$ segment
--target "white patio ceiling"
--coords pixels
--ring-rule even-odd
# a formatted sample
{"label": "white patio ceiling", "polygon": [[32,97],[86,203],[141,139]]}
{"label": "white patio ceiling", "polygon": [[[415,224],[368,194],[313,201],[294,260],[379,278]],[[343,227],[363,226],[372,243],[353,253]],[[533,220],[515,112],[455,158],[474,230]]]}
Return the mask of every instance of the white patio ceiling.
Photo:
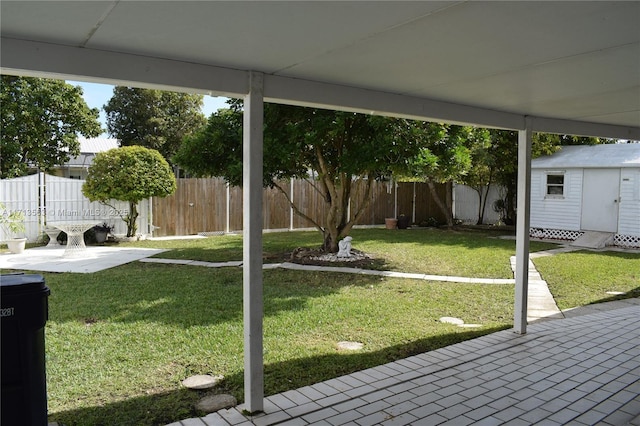
{"label": "white patio ceiling", "polygon": [[532,116],[533,130],[640,139],[640,2],[328,2],[98,1],[74,2],[0,1],[2,48],[0,70],[4,73],[52,76],[118,84],[130,84],[238,96],[247,94],[249,71],[263,72],[265,100],[516,129],[524,128],[524,116]]}

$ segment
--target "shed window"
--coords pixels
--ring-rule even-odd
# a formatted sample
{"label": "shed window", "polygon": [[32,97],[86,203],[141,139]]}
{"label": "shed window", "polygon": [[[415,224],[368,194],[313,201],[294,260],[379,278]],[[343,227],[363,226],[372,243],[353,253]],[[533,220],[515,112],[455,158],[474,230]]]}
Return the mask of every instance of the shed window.
{"label": "shed window", "polygon": [[553,196],[560,197],[564,195],[564,174],[547,174],[547,185],[546,196]]}

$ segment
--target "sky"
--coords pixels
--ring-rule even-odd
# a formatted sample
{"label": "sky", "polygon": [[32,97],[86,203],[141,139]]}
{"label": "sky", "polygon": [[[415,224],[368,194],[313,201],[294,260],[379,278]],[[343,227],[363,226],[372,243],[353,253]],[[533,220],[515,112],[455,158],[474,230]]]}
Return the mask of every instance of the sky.
{"label": "sky", "polygon": [[[106,130],[106,115],[102,107],[107,103],[112,96],[114,86],[110,85],[75,81],[66,81],[70,84],[76,86],[81,86],[83,90],[83,97],[90,108],[98,108],[100,112],[99,120],[104,131],[101,137],[108,137]],[[221,97],[214,97],[205,95],[203,101],[204,103],[202,111],[207,118],[214,112],[221,108],[227,107],[226,102],[227,98]]]}

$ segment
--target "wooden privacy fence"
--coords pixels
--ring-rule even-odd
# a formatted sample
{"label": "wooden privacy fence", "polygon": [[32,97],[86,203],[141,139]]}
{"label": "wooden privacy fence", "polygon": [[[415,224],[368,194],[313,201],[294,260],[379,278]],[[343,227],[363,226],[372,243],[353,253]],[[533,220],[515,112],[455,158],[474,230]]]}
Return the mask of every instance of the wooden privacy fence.
{"label": "wooden privacy fence", "polygon": [[[242,231],[242,187],[228,187],[222,178],[190,178],[178,179],[176,192],[171,196],[164,198],[153,198],[153,236],[185,235]],[[382,225],[385,218],[405,214],[418,224],[432,217],[443,223],[445,218],[433,200],[426,183],[405,183],[375,182],[370,205],[357,223],[359,225]],[[313,227],[312,223],[293,212],[285,196],[277,189],[264,189],[263,198],[263,229],[297,229]],[[309,182],[304,180],[281,181],[281,186],[286,189],[296,205],[307,215],[322,223],[326,213],[325,203]],[[355,215],[364,186],[361,182],[352,189],[350,212]],[[446,190],[446,185],[437,185],[437,189],[443,198]]]}

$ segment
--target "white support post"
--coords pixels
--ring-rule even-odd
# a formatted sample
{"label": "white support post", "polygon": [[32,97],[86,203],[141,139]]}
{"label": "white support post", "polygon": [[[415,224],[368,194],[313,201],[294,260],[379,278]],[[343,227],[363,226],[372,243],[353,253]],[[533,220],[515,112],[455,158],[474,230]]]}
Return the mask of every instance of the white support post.
{"label": "white support post", "polygon": [[518,171],[517,194],[516,251],[515,290],[514,329],[515,333],[525,334],[527,326],[527,314],[529,254],[530,201],[531,187],[531,151],[532,139],[531,120],[527,117],[525,129],[518,132]]}
{"label": "white support post", "polygon": [[251,413],[263,411],[264,406],[263,325],[262,239],[263,216],[262,212],[263,136],[263,74],[251,72],[250,77],[250,90],[244,99],[243,134],[243,309],[244,331],[244,389],[246,410]]}

